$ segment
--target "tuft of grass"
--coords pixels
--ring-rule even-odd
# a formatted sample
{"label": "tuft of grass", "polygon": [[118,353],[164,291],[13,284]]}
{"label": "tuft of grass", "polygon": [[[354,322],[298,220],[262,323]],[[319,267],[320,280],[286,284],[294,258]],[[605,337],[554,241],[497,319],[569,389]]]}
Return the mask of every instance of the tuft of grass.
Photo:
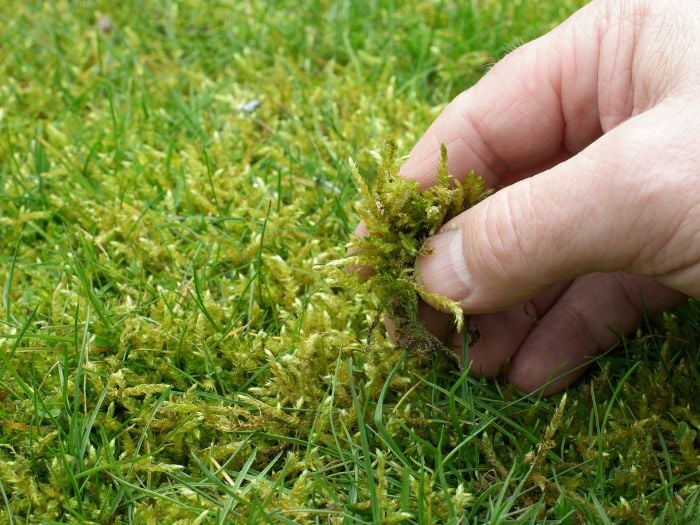
{"label": "tuft of grass", "polygon": [[368,345],[365,334],[382,307],[374,296],[338,287],[315,269],[345,256],[344,244],[359,219],[353,205],[358,196],[346,158],[355,158],[364,178],[378,169],[368,150],[390,135],[405,152],[446,102],[513,46],[543,33],[580,5],[579,0],[501,2],[282,2],[185,0],[161,3],[87,1],[11,2],[0,5],[0,257],[0,523],[335,523],[624,522],[689,523],[700,511],[697,396],[700,311],[697,301],[663,315],[596,362],[590,375],[567,393],[567,399],[524,396],[506,384],[473,379],[442,355],[426,357],[397,350],[378,329]]}

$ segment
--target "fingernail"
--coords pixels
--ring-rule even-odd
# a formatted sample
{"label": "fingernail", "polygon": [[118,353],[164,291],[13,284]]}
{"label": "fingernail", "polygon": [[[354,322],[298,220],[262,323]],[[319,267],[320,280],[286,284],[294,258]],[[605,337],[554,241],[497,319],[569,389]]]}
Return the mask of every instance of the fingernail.
{"label": "fingernail", "polygon": [[458,228],[440,232],[426,241],[432,253],[418,258],[416,265],[418,273],[418,278],[429,291],[438,293],[456,301],[461,302],[469,296],[472,290],[472,282],[465,261],[463,250],[462,229]]}

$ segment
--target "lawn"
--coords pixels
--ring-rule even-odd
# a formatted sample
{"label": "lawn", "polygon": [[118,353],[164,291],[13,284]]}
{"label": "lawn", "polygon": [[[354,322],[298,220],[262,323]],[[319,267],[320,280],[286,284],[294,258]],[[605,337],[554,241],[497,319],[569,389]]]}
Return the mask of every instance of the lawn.
{"label": "lawn", "polygon": [[235,0],[138,2],[8,0],[0,11],[0,523],[544,523],[695,523],[700,515],[699,390],[700,306],[694,302],[651,321],[594,364],[590,373],[564,396],[524,395],[505,383],[472,378],[443,355],[414,355],[392,345],[381,328],[370,330],[378,313],[377,298],[341,287],[333,268],[358,220],[349,157],[370,181],[378,163],[371,153],[392,136],[404,155],[450,98],[473,83],[510,49],[547,31],[582,4],[581,0],[339,1],[276,2]]}

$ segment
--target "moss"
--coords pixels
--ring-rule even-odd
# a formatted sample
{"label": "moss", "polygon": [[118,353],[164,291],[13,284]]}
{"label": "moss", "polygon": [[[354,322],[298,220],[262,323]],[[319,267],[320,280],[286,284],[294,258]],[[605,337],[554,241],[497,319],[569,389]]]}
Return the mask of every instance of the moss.
{"label": "moss", "polygon": [[435,234],[444,223],[477,203],[488,195],[481,178],[472,171],[460,180],[450,176],[447,169],[447,148],[441,145],[441,158],[435,185],[422,189],[418,182],[399,175],[400,165],[395,141],[388,140],[379,156],[373,188],[368,186],[355,164],[351,162],[352,172],[362,200],[357,210],[367,230],[367,235],[353,237],[349,244],[350,259],[357,282],[377,298],[381,309],[394,325],[395,339],[412,352],[425,353],[433,352],[443,347],[443,343],[427,331],[418,318],[419,297],[441,310],[451,312],[458,332],[462,330],[464,323],[463,313],[458,303],[444,296],[430,292],[422,286],[414,265],[416,257],[430,253],[425,240]]}
{"label": "moss", "polygon": [[[518,521],[562,523],[622,521],[695,523],[700,510],[697,390],[700,373],[700,309],[696,302],[666,315],[625,342],[622,351],[601,358],[588,378],[568,392],[566,406],[557,412],[560,400],[525,396],[504,384],[467,377],[442,355],[421,356],[396,351],[380,329],[366,342],[367,329],[382,308],[367,287],[339,288],[317,269],[345,257],[344,243],[358,219],[353,207],[357,196],[347,157],[371,167],[372,159],[362,147],[395,132],[401,151],[413,143],[444,103],[497,56],[504,43],[543,32],[581,2],[565,1],[398,3],[318,2],[303,10],[296,3],[212,2],[193,0],[163,3],[105,2],[16,2],[0,2],[0,32],[7,50],[0,62],[0,321],[0,523],[336,523],[398,520],[402,523]],[[110,15],[112,28],[106,34],[96,25],[101,15]],[[262,103],[250,113],[242,107],[254,98]],[[414,254],[407,255],[404,269],[411,271]]]}

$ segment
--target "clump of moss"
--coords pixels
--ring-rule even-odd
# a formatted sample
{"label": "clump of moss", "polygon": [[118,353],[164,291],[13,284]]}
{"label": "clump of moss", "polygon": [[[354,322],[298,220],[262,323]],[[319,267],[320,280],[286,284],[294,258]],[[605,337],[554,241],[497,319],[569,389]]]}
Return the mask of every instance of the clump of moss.
{"label": "clump of moss", "polygon": [[[349,244],[355,278],[377,298],[382,312],[394,323],[396,340],[412,352],[429,352],[441,349],[444,345],[417,320],[419,297],[439,309],[453,313],[457,331],[463,329],[464,315],[458,303],[444,296],[430,292],[420,284],[414,265],[416,257],[429,253],[429,247],[424,243],[448,220],[482,200],[489,192],[484,188],[483,180],[472,171],[459,181],[448,173],[446,147],[441,145],[441,156],[436,184],[427,188],[421,188],[418,182],[399,175],[400,162],[395,141],[388,139],[380,156],[374,187],[370,188],[361,175],[356,165],[351,161],[352,172],[362,199],[357,211],[367,227],[367,236],[353,236]],[[371,275],[360,271],[361,267],[371,269]]]}

